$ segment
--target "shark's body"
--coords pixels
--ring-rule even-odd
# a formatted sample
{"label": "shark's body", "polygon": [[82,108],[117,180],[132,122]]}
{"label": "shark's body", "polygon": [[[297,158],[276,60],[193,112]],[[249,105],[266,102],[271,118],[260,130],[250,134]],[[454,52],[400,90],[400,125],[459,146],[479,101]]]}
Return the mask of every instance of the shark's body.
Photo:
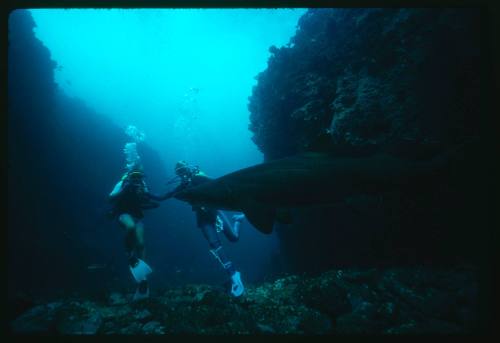
{"label": "shark's body", "polygon": [[174,195],[178,199],[194,204],[209,206],[224,210],[241,211],[256,228],[265,233],[271,233],[276,216],[280,216],[282,209],[339,202],[358,194],[376,194],[386,190],[396,188],[434,174],[442,163],[440,158],[424,161],[415,161],[407,159],[401,159],[382,154],[358,158],[335,157],[321,153],[306,153],[286,158],[272,161],[236,171],[195,187],[189,188]]}

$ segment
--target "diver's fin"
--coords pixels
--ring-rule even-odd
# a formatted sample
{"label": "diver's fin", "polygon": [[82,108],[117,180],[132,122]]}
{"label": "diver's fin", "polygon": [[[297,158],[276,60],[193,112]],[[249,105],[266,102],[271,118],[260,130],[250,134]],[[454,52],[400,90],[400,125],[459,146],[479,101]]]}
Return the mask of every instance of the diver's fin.
{"label": "diver's fin", "polygon": [[240,272],[236,271],[231,277],[231,293],[234,297],[238,297],[242,295],[244,291],[244,286],[241,280],[241,276]]}
{"label": "diver's fin", "polygon": [[138,262],[135,266],[130,266],[130,269],[133,276],[137,283],[139,283],[142,281],[146,280],[147,276],[152,272],[152,269],[142,260],[137,258]]}
{"label": "diver's fin", "polygon": [[283,224],[291,224],[292,222],[292,216],[290,210],[286,208],[281,208],[276,210],[276,221],[277,221]]}
{"label": "diver's fin", "polygon": [[263,206],[259,206],[254,204],[245,208],[243,211],[246,217],[251,224],[261,232],[266,234],[270,234],[273,229],[276,211],[274,208],[270,208]]}

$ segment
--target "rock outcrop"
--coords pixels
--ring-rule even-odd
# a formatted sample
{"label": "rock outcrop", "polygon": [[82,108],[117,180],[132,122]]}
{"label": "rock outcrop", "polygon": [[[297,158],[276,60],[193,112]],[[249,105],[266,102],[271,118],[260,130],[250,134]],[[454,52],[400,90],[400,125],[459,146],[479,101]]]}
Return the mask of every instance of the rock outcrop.
{"label": "rock outcrop", "polygon": [[249,100],[249,106],[254,142],[268,158],[275,158],[310,149],[319,136],[328,135],[332,146],[344,145],[352,147],[389,144],[402,141],[456,143],[478,132],[480,51],[479,11],[464,9],[361,9],[311,9],[300,18],[296,34],[287,46],[280,48],[272,47],[267,69],[257,76],[258,83]]}
{"label": "rock outcrop", "polygon": [[453,270],[417,269],[359,269],[331,270],[316,276],[291,275],[258,285],[249,285],[245,294],[239,298],[232,298],[222,289],[202,284],[193,284],[152,293],[151,298],[131,303],[132,294],[110,293],[107,298],[101,300],[72,297],[40,302],[11,321],[9,327],[12,334],[67,334],[78,335],[101,334],[218,334],[261,334],[265,335],[282,334],[387,334],[432,333],[462,334],[475,332],[478,324],[477,301],[478,288],[476,271],[468,266]]}
{"label": "rock outcrop", "polygon": [[[115,279],[130,280],[125,266],[121,273],[108,269],[101,279],[93,278],[86,269],[90,263],[110,263],[116,254],[122,255],[124,251],[121,233],[106,216],[108,209],[107,196],[124,169],[123,147],[128,138],[121,128],[86,106],[82,101],[68,97],[58,89],[54,81],[54,70],[57,65],[51,58],[49,50],[35,37],[33,30],[35,23],[27,10],[16,10],[9,16],[8,83],[8,269],[9,296],[19,292],[39,292],[84,287],[89,289],[109,284]],[[158,154],[146,145],[140,150],[150,184],[163,184],[166,172]]]}
{"label": "rock outcrop", "polygon": [[[268,160],[283,157],[310,150],[316,150],[351,156],[381,152],[395,154],[404,158],[429,158],[480,135],[484,123],[480,107],[480,36],[479,9],[358,9],[311,9],[299,19],[297,32],[288,45],[280,48],[272,47],[267,69],[257,76],[258,82],[249,98],[250,126],[255,143]],[[476,182],[486,177],[473,166],[486,164],[480,158],[484,152],[477,150],[477,160],[467,161],[453,172],[425,185],[409,185],[408,189],[390,193],[381,190],[379,197],[363,197],[330,207],[295,210],[294,224],[277,228],[290,266],[302,270],[354,264],[439,263],[454,263],[456,258],[475,259],[482,249],[477,239],[481,234],[469,234],[472,227],[487,227],[485,204],[488,200]]]}

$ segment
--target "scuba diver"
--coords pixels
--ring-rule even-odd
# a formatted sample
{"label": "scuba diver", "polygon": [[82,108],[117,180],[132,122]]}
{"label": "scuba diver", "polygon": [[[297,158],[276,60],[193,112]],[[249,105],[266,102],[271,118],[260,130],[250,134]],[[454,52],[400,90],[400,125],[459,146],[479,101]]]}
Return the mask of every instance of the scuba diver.
{"label": "scuba diver", "polygon": [[[126,233],[125,240],[125,247],[128,258],[128,262],[130,270],[138,286],[133,298],[134,301],[149,297],[149,289],[147,280],[147,276],[152,272],[151,268],[144,262],[144,226],[141,219],[144,217],[143,210],[156,208],[160,205],[157,201],[165,200],[167,196],[158,196],[150,193],[148,188],[144,180],[144,174],[142,165],[137,150],[135,142],[130,142],[125,144],[124,152],[126,157],[126,172],[114,187],[108,197],[108,199],[112,206],[110,213],[110,217],[118,219],[120,226],[124,228]],[[132,132],[131,136],[137,135],[135,127],[128,126],[127,133],[131,130]],[[142,139],[135,139],[139,141]]]}
{"label": "scuba diver", "polygon": [[[222,231],[228,240],[235,243],[239,238],[239,232],[240,224],[245,215],[234,215],[233,219],[236,225],[232,226],[223,212],[216,209],[205,206],[193,206],[191,207],[196,214],[197,226],[200,228],[210,247],[210,252],[222,266],[229,276],[231,281],[231,289],[230,293],[237,298],[244,293],[244,286],[241,280],[241,276],[240,272],[236,270],[232,263],[225,254],[218,233]],[[175,166],[175,170],[176,178],[180,179],[180,184],[173,190],[165,195],[166,199],[172,197],[178,192],[186,188],[198,185],[211,180],[210,178],[197,167],[191,167],[184,161],[178,161]]]}

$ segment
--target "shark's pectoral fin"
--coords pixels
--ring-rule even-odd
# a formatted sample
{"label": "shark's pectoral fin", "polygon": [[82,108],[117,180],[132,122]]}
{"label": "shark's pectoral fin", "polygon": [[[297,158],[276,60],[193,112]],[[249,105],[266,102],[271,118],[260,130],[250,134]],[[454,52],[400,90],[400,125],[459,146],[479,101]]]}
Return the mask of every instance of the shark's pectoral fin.
{"label": "shark's pectoral fin", "polygon": [[251,224],[261,232],[266,234],[270,234],[273,229],[276,212],[277,211],[273,208],[255,205],[251,205],[244,208],[243,211],[246,217]]}

